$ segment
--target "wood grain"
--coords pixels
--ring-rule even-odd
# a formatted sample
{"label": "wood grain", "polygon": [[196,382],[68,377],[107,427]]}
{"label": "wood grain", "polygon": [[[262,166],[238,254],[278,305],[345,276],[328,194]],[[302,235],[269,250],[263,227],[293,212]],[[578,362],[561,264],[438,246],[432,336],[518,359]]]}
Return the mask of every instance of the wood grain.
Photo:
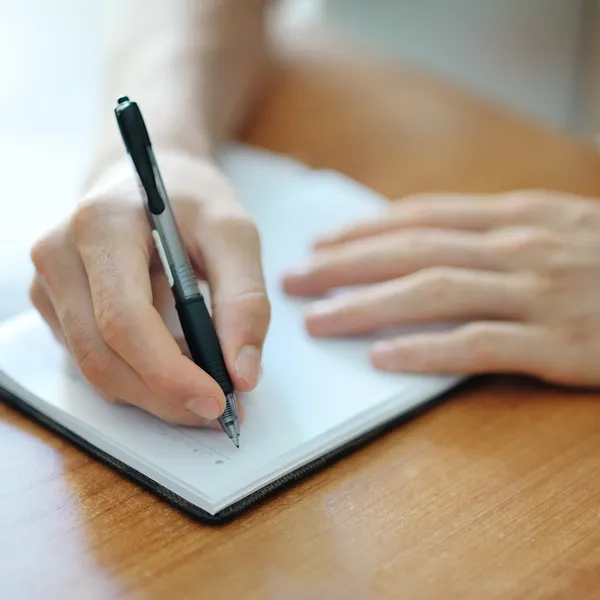
{"label": "wood grain", "polygon": [[[45,598],[98,600],[131,599],[349,599],[392,598],[417,599],[597,599],[600,588],[600,530],[597,525],[600,502],[600,398],[597,393],[559,390],[519,379],[481,379],[458,391],[439,406],[222,529],[200,526],[6,407],[0,407],[0,599]],[[249,142],[293,155],[312,165],[337,169],[391,197],[432,189],[486,192],[521,187],[541,186],[600,195],[600,159],[594,150],[406,69],[362,61],[346,61],[338,55],[318,60],[308,58],[281,72],[245,136]]]}

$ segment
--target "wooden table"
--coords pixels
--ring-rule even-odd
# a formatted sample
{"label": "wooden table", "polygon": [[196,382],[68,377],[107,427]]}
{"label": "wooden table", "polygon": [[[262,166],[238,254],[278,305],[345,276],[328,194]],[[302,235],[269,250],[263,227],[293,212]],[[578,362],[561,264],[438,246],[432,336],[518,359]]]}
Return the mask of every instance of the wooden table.
{"label": "wooden table", "polygon": [[[558,390],[518,379],[498,378],[477,380],[439,406],[222,529],[200,526],[6,407],[0,407],[0,592],[2,600],[48,598],[92,600],[101,599],[356,599],[385,598],[422,599],[582,599],[600,597],[600,401],[598,394]],[[281,73],[245,136],[246,141],[293,155],[310,164],[337,169],[391,197],[422,190],[490,191],[539,185],[600,196],[600,158],[594,150],[504,112],[452,88],[398,68],[346,62],[333,55],[325,60],[307,60]]]}

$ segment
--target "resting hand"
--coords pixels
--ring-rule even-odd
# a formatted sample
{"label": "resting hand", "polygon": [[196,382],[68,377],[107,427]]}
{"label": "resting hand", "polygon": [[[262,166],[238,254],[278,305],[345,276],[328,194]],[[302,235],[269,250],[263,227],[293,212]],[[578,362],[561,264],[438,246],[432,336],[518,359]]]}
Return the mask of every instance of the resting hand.
{"label": "resting hand", "polygon": [[284,289],[290,294],[301,296],[319,295],[347,285],[360,287],[311,304],[306,315],[306,326],[313,336],[337,336],[375,332],[393,326],[430,322],[457,321],[464,324],[446,331],[422,332],[378,341],[372,348],[371,359],[376,367],[392,371],[465,374],[507,372],[533,375],[553,383],[584,386],[600,384],[600,203],[565,194],[536,192],[519,192],[479,198],[457,195],[418,197],[395,203],[386,217],[361,223],[318,240],[311,262],[284,276]]}
{"label": "resting hand", "polygon": [[[173,300],[153,245],[150,229],[131,166],[125,159],[106,171],[89,191],[70,219],[39,241],[31,252],[37,272],[31,288],[31,300],[59,339],[65,343],[84,376],[107,398],[131,403],[169,422],[192,425],[215,425],[215,419],[223,412],[225,399],[219,385],[184,354],[174,336],[180,328],[168,329],[163,318],[174,314]],[[207,279],[210,285],[214,319],[228,368],[236,388],[246,392],[256,384],[260,367],[260,356],[269,321],[269,304],[265,292],[257,231],[237,201],[233,190],[213,165],[181,153],[158,156],[161,168],[191,261],[200,277]]]}

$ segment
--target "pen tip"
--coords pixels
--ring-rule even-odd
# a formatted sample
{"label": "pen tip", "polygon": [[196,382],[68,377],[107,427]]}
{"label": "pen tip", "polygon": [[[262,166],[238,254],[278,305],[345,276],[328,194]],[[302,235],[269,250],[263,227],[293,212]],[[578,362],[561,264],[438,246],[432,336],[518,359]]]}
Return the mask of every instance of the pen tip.
{"label": "pen tip", "polygon": [[239,449],[239,438],[237,437],[233,437],[232,440],[237,449],[238,447]]}

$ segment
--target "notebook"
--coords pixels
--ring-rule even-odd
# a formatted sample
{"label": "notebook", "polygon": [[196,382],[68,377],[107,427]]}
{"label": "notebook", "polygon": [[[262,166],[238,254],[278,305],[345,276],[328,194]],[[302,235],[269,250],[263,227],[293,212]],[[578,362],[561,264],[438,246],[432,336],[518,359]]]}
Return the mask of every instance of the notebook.
{"label": "notebook", "polygon": [[109,404],[95,394],[35,312],[25,312],[0,325],[0,387],[6,400],[157,495],[203,521],[213,523],[227,521],[291,483],[327,465],[437,399],[460,381],[456,376],[426,376],[379,372],[370,365],[367,354],[373,339],[311,339],[302,323],[302,306],[308,301],[286,297],[280,290],[279,279],[283,270],[307,258],[313,236],[349,220],[371,216],[385,208],[385,199],[338,173],[311,169],[291,159],[237,144],[224,150],[220,160],[261,233],[265,274],[272,307],[272,321],[264,349],[263,376],[256,390],[243,396],[246,416],[241,428],[240,449],[234,447],[223,432],[171,426],[136,408]]}

